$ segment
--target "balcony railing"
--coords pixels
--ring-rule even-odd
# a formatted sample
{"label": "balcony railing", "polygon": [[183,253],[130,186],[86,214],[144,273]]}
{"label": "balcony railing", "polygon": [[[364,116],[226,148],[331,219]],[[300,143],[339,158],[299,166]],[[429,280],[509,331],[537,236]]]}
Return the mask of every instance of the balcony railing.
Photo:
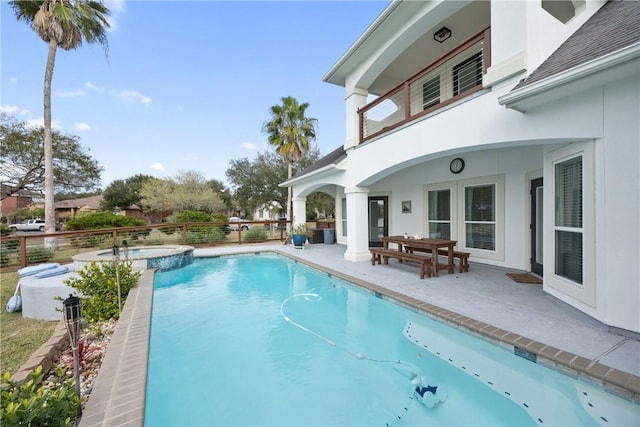
{"label": "balcony railing", "polygon": [[490,27],[424,69],[408,80],[402,83],[359,110],[360,122],[360,143],[414,120],[470,95],[482,89],[482,78],[490,64]]}

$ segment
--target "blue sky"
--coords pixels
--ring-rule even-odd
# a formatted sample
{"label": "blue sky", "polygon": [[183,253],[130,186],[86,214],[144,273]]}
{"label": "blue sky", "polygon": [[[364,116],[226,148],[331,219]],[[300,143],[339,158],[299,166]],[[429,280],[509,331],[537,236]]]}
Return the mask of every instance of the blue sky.
{"label": "blue sky", "polygon": [[[344,88],[322,82],[322,77],[387,6],[389,1],[371,1],[255,1],[105,1],[112,14],[108,58],[100,45],[84,45],[73,51],[58,50],[52,85],[52,106],[54,127],[63,132],[79,136],[83,147],[103,166],[103,188],[116,179],[124,179],[139,173],[162,177],[176,176],[180,171],[196,170],[209,179],[227,180],[225,173],[231,159],[252,158],[268,149],[261,125],[269,118],[269,108],[286,95],[310,104],[307,115],[318,119],[317,145],[324,156],[344,142],[345,129]],[[43,124],[43,85],[47,46],[26,23],[17,21],[7,1],[2,0],[0,6],[1,50],[0,109],[28,123]]]}

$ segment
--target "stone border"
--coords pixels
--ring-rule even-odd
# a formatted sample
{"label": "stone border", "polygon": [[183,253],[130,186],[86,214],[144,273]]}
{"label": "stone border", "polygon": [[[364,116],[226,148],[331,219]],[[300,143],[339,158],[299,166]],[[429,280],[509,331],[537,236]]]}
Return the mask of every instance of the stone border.
{"label": "stone border", "polygon": [[36,370],[38,366],[42,366],[42,372],[45,374],[50,371],[59,357],[66,349],[70,347],[70,343],[69,338],[64,321],[62,320],[58,322],[50,339],[41,346],[30,357],[11,377],[11,381],[21,384],[29,380],[32,372]]}

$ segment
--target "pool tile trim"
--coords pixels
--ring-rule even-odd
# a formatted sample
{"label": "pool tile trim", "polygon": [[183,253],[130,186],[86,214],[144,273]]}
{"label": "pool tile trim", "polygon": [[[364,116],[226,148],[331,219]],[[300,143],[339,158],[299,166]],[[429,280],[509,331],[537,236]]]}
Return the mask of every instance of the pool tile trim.
{"label": "pool tile trim", "polygon": [[[78,427],[144,427],[147,362],[149,343],[154,270],[145,270],[137,286],[131,290],[124,307],[80,423]],[[640,377],[604,365],[594,360],[590,360],[451,311],[343,273],[278,250],[246,252],[230,253],[221,256],[253,255],[273,253],[315,268],[359,287],[368,292],[430,317],[466,331],[480,338],[514,352],[516,347],[536,355],[536,363],[572,376],[586,379],[602,385],[605,389],[640,404]]]}

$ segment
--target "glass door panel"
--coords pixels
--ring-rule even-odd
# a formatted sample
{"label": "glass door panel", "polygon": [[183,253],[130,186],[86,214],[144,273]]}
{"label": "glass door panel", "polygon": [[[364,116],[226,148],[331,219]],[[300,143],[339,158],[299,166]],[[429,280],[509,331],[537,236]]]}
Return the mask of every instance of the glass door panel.
{"label": "glass door panel", "polygon": [[369,207],[368,211],[369,216],[368,220],[369,238],[369,247],[378,247],[382,246],[382,237],[388,235],[388,197],[369,197]]}
{"label": "glass door panel", "polygon": [[543,274],[543,215],[543,178],[539,178],[531,181],[531,267],[532,272],[542,276]]}

